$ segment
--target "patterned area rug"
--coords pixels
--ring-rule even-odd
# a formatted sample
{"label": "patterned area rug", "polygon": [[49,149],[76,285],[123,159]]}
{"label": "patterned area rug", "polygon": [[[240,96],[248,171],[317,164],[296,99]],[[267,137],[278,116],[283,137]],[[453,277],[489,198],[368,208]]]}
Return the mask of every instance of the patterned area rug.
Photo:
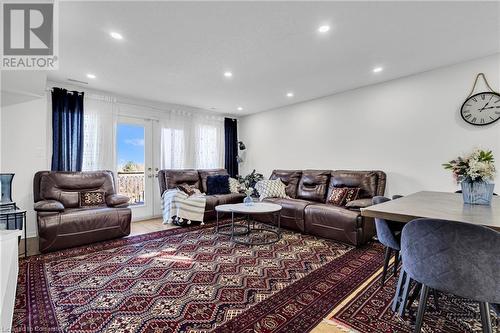
{"label": "patterned area rug", "polygon": [[21,261],[14,322],[14,331],[73,332],[300,332],[308,332],[344,298],[351,293],[380,268],[383,261],[382,248],[377,244],[358,249],[335,242],[287,231],[283,232],[282,240],[269,246],[248,246],[235,244],[226,236],[215,234],[212,226],[195,227],[162,231],[29,258]]}
{"label": "patterned area rug", "polygon": [[[418,300],[413,303],[411,317],[407,315],[404,320],[391,310],[391,303],[394,295],[397,282],[397,278],[391,276],[382,288],[379,275],[335,313],[330,320],[346,331],[362,332],[407,333],[413,332],[413,325],[418,306]],[[447,294],[439,293],[438,302],[439,312],[434,306],[434,300],[431,292],[424,317],[423,332],[431,333],[444,332],[454,333],[482,332],[478,303]],[[494,311],[491,311],[493,332],[500,332],[499,320],[495,315]],[[393,272],[391,267],[388,272]]]}

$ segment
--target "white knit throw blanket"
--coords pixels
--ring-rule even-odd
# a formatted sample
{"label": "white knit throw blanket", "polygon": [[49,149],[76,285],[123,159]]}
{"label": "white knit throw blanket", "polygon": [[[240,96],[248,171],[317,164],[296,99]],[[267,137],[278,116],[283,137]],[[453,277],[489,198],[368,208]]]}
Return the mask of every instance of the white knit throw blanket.
{"label": "white knit throw blanket", "polygon": [[162,196],[162,201],[163,223],[166,224],[172,222],[172,217],[176,217],[178,219],[185,219],[189,225],[191,221],[199,221],[203,223],[203,219],[206,202],[205,194],[195,194],[190,196],[184,192],[178,189],[171,189],[165,191]]}

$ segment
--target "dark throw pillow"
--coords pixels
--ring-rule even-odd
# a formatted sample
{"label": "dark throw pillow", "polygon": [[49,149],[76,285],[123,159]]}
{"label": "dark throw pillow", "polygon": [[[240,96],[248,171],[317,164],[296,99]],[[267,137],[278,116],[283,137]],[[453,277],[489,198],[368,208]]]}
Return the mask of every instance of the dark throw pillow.
{"label": "dark throw pillow", "polygon": [[347,191],[345,199],[344,205],[350,202],[358,199],[360,188],[347,188]]}
{"label": "dark throw pillow", "polygon": [[334,188],[333,188],[329,198],[328,197],[327,203],[329,203],[337,206],[341,206],[344,204],[347,194],[347,192],[348,188],[342,187],[336,187]]}
{"label": "dark throw pillow", "polygon": [[229,175],[212,175],[207,177],[207,195],[222,194],[228,194],[230,193],[229,182]]}
{"label": "dark throw pillow", "polygon": [[80,192],[80,207],[89,207],[102,206],[106,205],[105,198],[105,192],[103,191],[86,191],[84,192]]}

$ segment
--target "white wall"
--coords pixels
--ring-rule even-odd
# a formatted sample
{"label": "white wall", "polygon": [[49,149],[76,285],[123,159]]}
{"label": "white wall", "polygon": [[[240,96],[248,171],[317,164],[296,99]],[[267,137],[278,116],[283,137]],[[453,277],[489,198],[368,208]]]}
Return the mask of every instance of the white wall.
{"label": "white wall", "polygon": [[2,107],[2,122],[0,131],[1,135],[1,168],[2,172],[10,172],[15,173],[12,192],[13,199],[21,209],[27,209],[27,231],[28,237],[35,236],[37,228],[36,223],[36,217],[33,207],[33,194],[32,185],[34,172],[50,169],[50,164],[51,158],[48,138],[50,134],[51,127],[48,115],[47,102],[47,98],[39,98],[31,101]]}
{"label": "white wall", "polygon": [[[460,117],[459,109],[469,93],[476,73],[485,72],[491,86],[498,91],[500,84],[500,54],[492,56],[325,97],[318,99],[240,118],[240,139],[246,144],[245,162],[240,165],[242,174],[249,172],[254,168],[268,176],[273,169],[383,169],[388,175],[387,194],[407,194],[421,190],[453,191],[457,188],[449,172],[443,169],[441,164],[476,147],[492,149],[497,159],[496,167],[500,170],[500,120],[492,125],[483,127],[467,125]],[[499,183],[496,191],[500,191]]]}

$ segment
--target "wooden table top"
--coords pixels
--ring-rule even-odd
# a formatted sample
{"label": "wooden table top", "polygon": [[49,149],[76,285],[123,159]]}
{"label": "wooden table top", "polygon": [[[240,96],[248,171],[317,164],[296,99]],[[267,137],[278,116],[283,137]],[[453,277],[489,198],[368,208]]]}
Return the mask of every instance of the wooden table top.
{"label": "wooden table top", "polygon": [[416,218],[431,218],[457,221],[486,226],[500,231],[500,196],[494,196],[490,205],[472,205],[463,203],[462,194],[458,193],[422,191],[404,197],[361,209],[361,215],[369,217],[373,217],[402,222],[408,222]]}

